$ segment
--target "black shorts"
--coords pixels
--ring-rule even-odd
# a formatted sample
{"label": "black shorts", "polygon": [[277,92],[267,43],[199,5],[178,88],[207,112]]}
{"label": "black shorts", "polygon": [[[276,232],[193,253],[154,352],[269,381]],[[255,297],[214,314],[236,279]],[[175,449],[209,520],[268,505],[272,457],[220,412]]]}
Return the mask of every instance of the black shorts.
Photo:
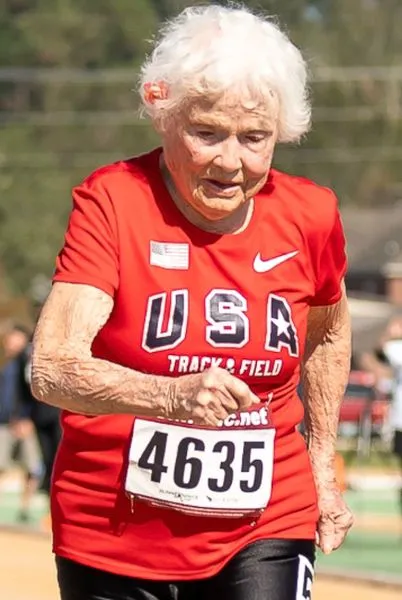
{"label": "black shorts", "polygon": [[61,594],[61,600],[309,600],[311,596],[315,550],[314,542],[302,540],[262,540],[249,545],[228,562],[226,566],[216,575],[207,579],[188,581],[153,581],[132,578],[113,574],[81,565],[72,561],[57,557],[58,578]]}

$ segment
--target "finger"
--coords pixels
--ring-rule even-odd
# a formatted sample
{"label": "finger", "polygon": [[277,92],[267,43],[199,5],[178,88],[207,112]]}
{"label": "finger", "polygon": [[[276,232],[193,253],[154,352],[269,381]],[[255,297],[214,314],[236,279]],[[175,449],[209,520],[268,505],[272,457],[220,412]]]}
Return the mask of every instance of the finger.
{"label": "finger", "polygon": [[197,425],[208,426],[219,426],[219,421],[214,415],[208,408],[196,407],[193,412],[192,417],[192,422]]}
{"label": "finger", "polygon": [[210,402],[208,408],[215,416],[219,420],[224,420],[228,416],[229,412],[222,403],[221,399],[219,397],[219,391],[217,391],[212,397]]}
{"label": "finger", "polygon": [[201,416],[193,420],[200,425],[212,427],[219,427],[222,422],[222,419],[218,419],[216,416],[213,411],[208,408],[207,408],[203,411],[202,416]]}
{"label": "finger", "polygon": [[344,541],[346,537],[348,532],[348,528],[339,528],[335,530],[332,541],[332,550],[336,550],[337,549],[341,546]]}
{"label": "finger", "polygon": [[347,534],[347,531],[341,531],[343,532],[338,531],[334,536],[332,542],[332,550],[336,550],[337,549],[341,546],[345,539]]}
{"label": "finger", "polygon": [[353,515],[349,512],[342,515],[335,521],[335,531],[333,545],[334,543],[333,549],[336,549],[340,547],[344,541],[349,531],[353,524]]}
{"label": "finger", "polygon": [[[238,380],[226,371],[223,369],[218,368],[216,369],[211,369],[204,374],[203,384],[207,390],[212,392],[217,396],[228,411],[229,414],[237,411],[241,408],[248,407],[251,403],[248,397],[251,392],[246,384],[240,380]],[[240,384],[237,397],[230,391],[229,387],[232,380],[234,380]],[[240,393],[244,394],[244,398],[239,398]]]}
{"label": "finger", "polygon": [[253,393],[245,382],[232,375],[226,370],[219,368],[212,368],[205,372],[203,382],[205,387],[209,389],[216,389],[225,390],[226,394],[234,399],[237,405],[235,410],[244,409],[249,407],[253,404],[260,404],[261,400],[257,395]]}
{"label": "finger", "polygon": [[227,413],[226,416],[238,410],[238,405],[236,401],[233,397],[223,385],[222,388],[215,388],[212,390],[216,398],[221,404]]}
{"label": "finger", "polygon": [[320,520],[318,526],[318,530],[319,546],[323,553],[327,555],[331,553],[334,548],[335,536],[335,527],[333,522],[329,518],[325,518]]}
{"label": "finger", "polygon": [[247,408],[254,404],[260,404],[261,402],[260,398],[255,394],[251,390],[247,384],[243,381],[233,376],[228,373],[228,378],[223,382],[227,390],[232,396],[236,400],[239,409]]}
{"label": "finger", "polygon": [[218,427],[222,424],[222,419],[218,419],[213,411],[212,412],[211,410],[206,413],[206,417],[205,424],[211,427]]}
{"label": "finger", "polygon": [[226,418],[228,413],[222,405],[220,401],[212,390],[205,390],[201,390],[197,395],[196,400],[196,406],[194,407],[193,414],[196,419],[206,420],[206,415],[210,413],[214,415],[214,420],[217,422]]}

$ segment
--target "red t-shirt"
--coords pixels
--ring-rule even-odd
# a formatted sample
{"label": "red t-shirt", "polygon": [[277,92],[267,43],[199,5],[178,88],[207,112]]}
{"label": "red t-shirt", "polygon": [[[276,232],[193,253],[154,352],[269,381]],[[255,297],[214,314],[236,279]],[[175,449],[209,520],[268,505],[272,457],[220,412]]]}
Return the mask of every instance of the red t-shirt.
{"label": "red t-shirt", "polygon": [[[62,419],[64,433],[54,470],[52,500],[55,553],[93,567],[133,577],[170,580],[204,578],[216,573],[233,555],[250,542],[265,538],[314,539],[318,515],[315,488],[305,444],[297,429],[304,413],[297,393],[299,367],[305,343],[306,321],[309,307],[336,303],[341,297],[340,283],[346,270],[345,243],[334,193],[309,181],[271,170],[267,183],[255,199],[254,211],[250,224],[241,234],[220,236],[200,230],[184,218],[171,199],[159,174],[159,149],[148,154],[99,169],[74,190],[74,203],[64,246],[58,258],[54,281],[94,285],[114,298],[114,311],[93,343],[93,355],[148,374],[177,376],[199,371],[215,363],[245,380],[262,401],[245,415],[230,416],[220,431],[266,428],[275,429],[272,490],[268,504],[257,519],[248,515],[229,518],[183,514],[136,498],[133,512],[125,488],[129,447],[135,419],[131,415],[85,416],[64,411]],[[251,478],[258,476],[256,462],[253,469],[246,465]],[[165,456],[169,470],[173,456]],[[146,458],[152,464],[151,451]]]}

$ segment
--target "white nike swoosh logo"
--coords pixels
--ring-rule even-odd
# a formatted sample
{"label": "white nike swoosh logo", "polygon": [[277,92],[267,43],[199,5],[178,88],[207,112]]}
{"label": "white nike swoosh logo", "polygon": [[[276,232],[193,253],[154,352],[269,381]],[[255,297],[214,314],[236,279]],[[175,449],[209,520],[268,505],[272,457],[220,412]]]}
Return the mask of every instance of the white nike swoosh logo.
{"label": "white nike swoosh logo", "polygon": [[289,253],[278,256],[267,260],[263,260],[260,253],[257,254],[254,260],[253,266],[255,271],[258,273],[264,273],[269,271],[286,261],[292,258],[298,254],[298,251],[294,251]]}

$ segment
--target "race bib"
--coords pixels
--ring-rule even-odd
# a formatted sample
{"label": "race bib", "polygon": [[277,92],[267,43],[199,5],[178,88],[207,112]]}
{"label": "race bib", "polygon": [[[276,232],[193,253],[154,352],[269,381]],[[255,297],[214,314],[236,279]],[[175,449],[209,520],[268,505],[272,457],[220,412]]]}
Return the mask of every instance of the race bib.
{"label": "race bib", "polygon": [[275,429],[270,428],[248,430],[204,429],[173,423],[157,422],[136,418],[129,453],[129,461],[126,479],[126,492],[132,497],[141,499],[153,505],[169,507],[186,513],[209,516],[240,517],[261,512],[270,500],[272,485]]}

